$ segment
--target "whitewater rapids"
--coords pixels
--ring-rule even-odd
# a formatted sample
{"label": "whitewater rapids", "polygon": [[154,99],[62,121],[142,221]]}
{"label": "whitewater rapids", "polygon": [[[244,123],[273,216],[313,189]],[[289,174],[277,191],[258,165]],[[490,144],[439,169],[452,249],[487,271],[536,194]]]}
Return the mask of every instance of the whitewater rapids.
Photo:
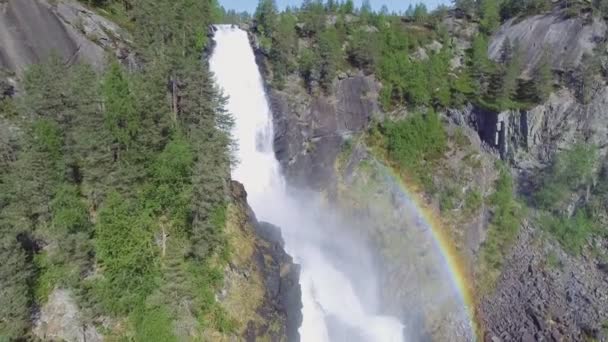
{"label": "whitewater rapids", "polygon": [[235,119],[234,137],[238,145],[237,157],[239,162],[232,172],[232,178],[242,183],[248,193],[248,201],[259,220],[271,223],[281,228],[287,251],[301,267],[300,283],[302,291],[302,311],[303,321],[299,331],[301,340],[307,342],[340,341],[373,341],[404,342],[404,326],[396,318],[380,315],[379,293],[371,256],[363,247],[347,238],[335,235],[337,222],[328,211],[315,203],[314,196],[304,198],[288,188],[273,150],[273,123],[261,76],[246,31],[226,25],[219,25],[214,37],[216,45],[209,64],[218,84],[229,98],[227,109]]}

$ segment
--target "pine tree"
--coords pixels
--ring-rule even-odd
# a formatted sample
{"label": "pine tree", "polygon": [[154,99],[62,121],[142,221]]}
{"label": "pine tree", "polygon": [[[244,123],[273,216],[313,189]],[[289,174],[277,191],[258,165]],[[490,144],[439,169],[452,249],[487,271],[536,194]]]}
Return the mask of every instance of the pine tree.
{"label": "pine tree", "polygon": [[537,97],[539,101],[544,101],[548,98],[550,94],[553,89],[553,76],[551,68],[551,62],[548,56],[547,50],[545,49],[539,62],[534,72],[534,86]]}
{"label": "pine tree", "polygon": [[273,68],[273,82],[276,87],[280,89],[282,88],[286,75],[292,70],[292,56],[296,53],[297,39],[295,28],[296,21],[296,17],[286,14],[282,14],[279,20],[278,29],[272,37],[272,47],[270,55]]}
{"label": "pine tree", "polygon": [[64,115],[64,110],[66,105],[66,99],[63,91],[69,88],[65,77],[67,70],[64,62],[59,56],[52,54],[45,63],[34,65],[27,70],[24,77],[24,88],[27,95],[26,100],[26,104],[29,114],[42,118],[46,118],[62,124],[68,120]]}
{"label": "pine tree", "polygon": [[[18,159],[8,160],[9,168],[0,171],[0,255],[5,261],[0,266],[0,338],[17,339],[25,335],[31,315],[31,308],[39,294],[59,286],[73,289],[83,311],[93,310],[95,314],[125,314],[140,330],[140,323],[134,313],[146,303],[153,302],[152,293],[160,292],[158,279],[162,279],[163,288],[178,291],[172,298],[193,303],[191,313],[203,316],[199,307],[212,305],[216,283],[197,282],[190,268],[174,274],[169,268],[162,268],[167,274],[159,276],[160,246],[154,244],[162,229],[158,222],[164,222],[176,234],[172,236],[181,252],[173,256],[179,265],[204,265],[211,254],[223,250],[225,243],[223,232],[227,182],[230,174],[232,143],[229,133],[233,121],[224,109],[224,99],[214,85],[213,78],[200,59],[207,42],[207,26],[219,18],[216,0],[139,0],[127,13],[132,17],[134,44],[141,62],[136,70],[125,71],[116,63],[108,65],[102,81],[90,66],[79,64],[68,65],[58,57],[25,73],[24,93],[17,117],[23,118]],[[101,276],[93,282],[83,279],[94,263]],[[171,331],[172,317],[165,319],[157,331]],[[195,291],[182,289],[181,284],[201,285]],[[38,251],[38,243],[58,247]],[[186,250],[196,251],[191,259],[185,254]],[[36,264],[36,272],[31,272],[33,259]],[[88,216],[97,218],[94,226]],[[173,274],[186,279],[172,279]]]}
{"label": "pine tree", "polygon": [[513,56],[513,46],[509,37],[506,37],[502,43],[500,51],[500,63],[507,64],[509,63]]}
{"label": "pine tree", "polygon": [[451,95],[450,90],[450,79],[448,76],[450,72],[450,54],[448,48],[444,47],[441,51],[431,56],[426,63],[428,67],[429,91],[433,98],[433,102],[438,105],[444,107],[449,104]]}
{"label": "pine tree", "polygon": [[325,8],[326,6],[326,11],[329,13],[334,13],[337,11],[339,4],[337,0],[328,0],[326,3]]}
{"label": "pine tree", "polygon": [[302,51],[298,59],[298,63],[299,73],[303,80],[309,92],[312,90],[312,86],[315,79],[314,75],[315,73],[315,66],[317,65],[316,56],[312,51],[307,49]]}
{"label": "pine tree", "polygon": [[425,21],[427,19],[428,15],[428,11],[426,5],[423,3],[418,3],[415,7],[413,13],[413,18],[415,21],[420,23]]}
{"label": "pine tree", "polygon": [[278,12],[275,0],[260,0],[254,14],[254,19],[256,23],[256,29],[258,33],[265,37],[270,38],[275,32],[277,28]]}
{"label": "pine tree", "polygon": [[320,62],[319,69],[319,82],[322,88],[328,91],[335,77],[337,71],[340,54],[340,43],[339,43],[336,30],[332,28],[322,32],[319,38],[318,49],[318,61]]}
{"label": "pine tree", "polygon": [[481,20],[480,23],[480,27],[484,33],[489,34],[493,33],[495,29],[499,26],[500,22],[500,13],[499,2],[495,0],[480,0],[480,16]]}
{"label": "pine tree", "polygon": [[232,160],[231,149],[233,145],[230,134],[233,123],[232,117],[225,110],[226,99],[212,83],[207,81],[212,79],[210,73],[205,67],[197,66],[197,70],[191,70],[186,81],[182,109],[184,113],[180,122],[188,139],[191,143],[194,156],[192,175],[192,194],[190,206],[192,219],[191,236],[191,244],[192,254],[199,260],[203,260],[221,247],[223,239],[222,231],[214,219],[217,212],[224,210],[226,204],[227,186]]}
{"label": "pine tree", "polygon": [[377,34],[368,32],[360,29],[353,34],[349,43],[347,52],[350,62],[354,65],[362,69],[373,70],[379,58],[379,41]]}
{"label": "pine tree", "polygon": [[413,5],[410,3],[408,6],[407,11],[406,9],[405,16],[408,18],[413,18],[414,16],[415,11]]}
{"label": "pine tree", "polygon": [[95,253],[99,263],[103,269],[104,279],[97,285],[100,298],[106,309],[114,313],[128,313],[149,294],[154,285],[153,276],[157,270],[157,265],[154,261],[156,250],[153,244],[153,236],[150,228],[153,222],[148,212],[132,201],[125,198],[116,193],[111,193],[99,213],[99,221],[96,227]]}
{"label": "pine tree", "polygon": [[390,14],[389,11],[388,7],[386,5],[382,5],[380,10],[379,13],[381,16],[385,16],[384,17],[389,15]]}
{"label": "pine tree", "polygon": [[354,4],[353,0],[347,0],[342,4],[341,9],[341,13],[344,14],[353,14],[354,10]]}
{"label": "pine tree", "polygon": [[453,0],[454,7],[459,9],[463,11],[465,14],[470,16],[474,14],[476,7],[476,5],[475,0]]}
{"label": "pine tree", "polygon": [[360,14],[369,14],[372,12],[372,8],[371,4],[369,0],[363,0],[360,9]]}
{"label": "pine tree", "polygon": [[140,127],[140,119],[135,106],[135,101],[128,81],[119,64],[115,62],[110,65],[103,84],[104,108],[105,125],[121,148],[128,148],[135,138]]}
{"label": "pine tree", "polygon": [[491,62],[488,57],[488,44],[484,35],[478,34],[475,38],[472,44],[471,55],[471,76],[473,77],[473,81],[477,90],[480,94],[484,94],[487,90],[488,75],[491,73]]}
{"label": "pine tree", "polygon": [[298,19],[304,24],[304,28],[305,34],[311,37],[316,37],[318,40],[318,37],[325,28],[326,23],[325,10],[322,2],[317,0],[312,0],[314,1],[303,2],[300,13]]}
{"label": "pine tree", "polygon": [[501,51],[501,59],[503,63],[497,70],[494,78],[493,95],[496,102],[501,108],[508,108],[512,106],[512,101],[515,100],[518,88],[518,80],[521,73],[522,65],[522,52],[517,41],[512,46],[508,37],[504,42]]}
{"label": "pine tree", "polygon": [[427,105],[431,99],[431,95],[429,91],[429,84],[426,66],[422,63],[418,62],[411,63],[404,74],[405,75],[406,85],[405,89],[409,103],[415,106],[420,106]]}
{"label": "pine tree", "polygon": [[32,294],[29,285],[32,281],[33,271],[31,264],[27,260],[27,256],[13,232],[7,231],[8,227],[0,227],[0,258],[2,258],[0,265],[0,303],[0,338],[8,340],[20,340],[26,335],[26,331],[29,327],[31,314],[30,307],[33,301]]}

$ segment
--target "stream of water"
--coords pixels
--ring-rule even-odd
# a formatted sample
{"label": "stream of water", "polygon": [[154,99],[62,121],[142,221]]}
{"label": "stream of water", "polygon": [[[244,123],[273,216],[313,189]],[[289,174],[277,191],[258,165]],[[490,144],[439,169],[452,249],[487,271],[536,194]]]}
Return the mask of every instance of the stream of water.
{"label": "stream of water", "polygon": [[218,84],[229,98],[227,108],[235,120],[234,137],[238,145],[237,157],[239,162],[232,172],[232,178],[242,183],[248,193],[248,200],[258,219],[280,227],[285,241],[287,251],[301,267],[300,284],[302,289],[303,321],[299,331],[302,341],[320,342],[327,341],[373,341],[400,342],[404,340],[404,326],[396,318],[380,315],[379,287],[371,256],[363,244],[342,233],[346,230],[336,229],[341,224],[326,207],[318,204],[314,194],[303,195],[289,188],[282,174],[273,149],[273,130],[272,117],[254,54],[245,31],[225,25],[219,25],[214,37],[216,45],[209,63]]}

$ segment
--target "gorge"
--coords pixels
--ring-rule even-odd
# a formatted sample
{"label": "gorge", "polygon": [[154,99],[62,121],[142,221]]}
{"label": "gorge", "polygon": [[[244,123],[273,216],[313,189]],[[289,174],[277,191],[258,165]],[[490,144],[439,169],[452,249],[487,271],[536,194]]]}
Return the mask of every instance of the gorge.
{"label": "gorge", "polygon": [[240,13],[221,7],[217,0],[0,0],[0,337],[0,341],[125,341],[166,342],[199,341],[345,342],[488,341],[604,342],[608,340],[608,24],[608,4],[602,0],[455,0],[451,6],[430,10],[422,3],[401,14],[344,1],[303,1],[299,7],[280,9],[274,0],[259,0],[255,13]]}
{"label": "gorge", "polygon": [[376,341],[403,342],[403,325],[395,318],[380,315],[382,311],[378,301],[380,288],[372,261],[365,245],[348,236],[348,231],[340,227],[338,219],[333,219],[326,208],[322,208],[318,195],[300,193],[286,184],[274,155],[272,118],[264,91],[262,78],[257,69],[253,52],[246,32],[226,25],[217,27],[214,38],[216,42],[210,64],[218,83],[229,98],[227,109],[234,115],[238,165],[232,173],[234,179],[243,183],[248,194],[248,201],[259,219],[281,227],[286,249],[301,266],[300,283],[302,288],[303,320],[299,332],[302,341]]}

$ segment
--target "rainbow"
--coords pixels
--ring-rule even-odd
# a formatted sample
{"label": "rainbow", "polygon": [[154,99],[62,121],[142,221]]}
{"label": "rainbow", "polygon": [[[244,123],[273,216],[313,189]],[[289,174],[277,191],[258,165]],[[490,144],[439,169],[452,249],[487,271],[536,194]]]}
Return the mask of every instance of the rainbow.
{"label": "rainbow", "polygon": [[429,208],[417,193],[418,187],[405,181],[402,177],[391,168],[376,160],[375,162],[383,173],[387,180],[397,186],[400,190],[403,203],[410,209],[417,213],[419,221],[426,226],[431,233],[435,244],[441,255],[441,259],[445,262],[445,266],[455,289],[458,294],[467,314],[472,336],[476,340],[481,340],[479,327],[476,322],[475,305],[473,294],[473,290],[471,286],[470,275],[463,263],[461,258],[451,242],[451,238],[447,235],[436,210]]}

